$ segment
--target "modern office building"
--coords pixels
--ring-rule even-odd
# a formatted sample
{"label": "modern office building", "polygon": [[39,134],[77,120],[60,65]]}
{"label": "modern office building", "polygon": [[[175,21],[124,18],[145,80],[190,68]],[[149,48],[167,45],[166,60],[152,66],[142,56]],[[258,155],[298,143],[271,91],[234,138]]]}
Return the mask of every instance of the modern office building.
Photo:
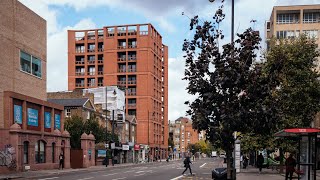
{"label": "modern office building", "polygon": [[267,48],[269,48],[269,40],[273,37],[278,39],[287,38],[293,38],[298,36],[303,33],[307,34],[307,36],[316,38],[316,43],[320,46],[320,39],[319,41],[320,33],[320,4],[318,5],[308,5],[286,6],[275,6],[272,11],[270,18],[265,25],[265,33],[267,45]]}
{"label": "modern office building", "polygon": [[149,152],[150,157],[157,156],[166,157],[168,146],[168,47],[162,44],[162,37],[151,24],[137,24],[133,25],[108,26],[99,29],[68,31],[68,90],[83,89],[115,85],[126,90],[126,115],[135,115],[137,120],[137,142],[144,151],[142,157],[147,157]]}
{"label": "modern office building", "polygon": [[59,161],[58,157],[61,152],[65,154],[65,159],[64,164],[66,169],[70,167],[70,157],[69,133],[64,130],[63,106],[58,105],[47,101],[46,86],[46,64],[47,40],[46,21],[41,17],[16,0],[0,0],[0,67],[0,103],[0,174],[12,171],[37,170],[46,169],[55,169],[59,167]]}

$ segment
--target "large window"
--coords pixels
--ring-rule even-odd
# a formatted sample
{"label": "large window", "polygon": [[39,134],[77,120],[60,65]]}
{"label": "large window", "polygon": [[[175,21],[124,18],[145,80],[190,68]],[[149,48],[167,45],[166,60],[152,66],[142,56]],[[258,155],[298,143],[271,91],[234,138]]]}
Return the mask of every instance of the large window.
{"label": "large window", "polygon": [[29,142],[25,141],[23,144],[23,162],[24,164],[28,164],[30,162],[28,162],[29,148]]}
{"label": "large window", "polygon": [[297,14],[277,14],[277,24],[288,24],[299,23],[299,15]]}
{"label": "large window", "polygon": [[38,163],[45,163],[45,142],[41,140],[39,140],[35,145],[35,162]]}
{"label": "large window", "polygon": [[29,54],[22,51],[20,51],[20,66],[22,71],[29,73],[38,77],[42,77],[41,65],[41,61],[40,59],[33,56]]}
{"label": "large window", "polygon": [[303,23],[317,23],[318,21],[319,13],[304,13],[303,16]]}
{"label": "large window", "polygon": [[300,32],[299,30],[293,31],[295,30],[289,30],[287,31],[277,31],[277,39],[283,39],[290,38],[294,38],[299,36]]}
{"label": "large window", "polygon": [[303,33],[305,34],[310,38],[318,38],[318,30],[304,30]]}

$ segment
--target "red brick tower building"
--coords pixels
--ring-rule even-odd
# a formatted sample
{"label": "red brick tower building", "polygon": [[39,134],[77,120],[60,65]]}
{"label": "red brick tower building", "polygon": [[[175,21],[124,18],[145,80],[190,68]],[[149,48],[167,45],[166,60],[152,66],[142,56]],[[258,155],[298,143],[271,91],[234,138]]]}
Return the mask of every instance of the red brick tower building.
{"label": "red brick tower building", "polygon": [[77,31],[69,30],[68,33],[68,88],[69,90],[116,85],[126,90],[126,114],[131,115],[135,115],[137,120],[137,144],[146,145],[141,147],[146,147],[150,146],[150,156],[159,155],[163,158],[167,156],[168,138],[168,47],[162,44],[162,37],[151,24],[136,24],[134,25],[108,26],[101,29],[97,29]]}

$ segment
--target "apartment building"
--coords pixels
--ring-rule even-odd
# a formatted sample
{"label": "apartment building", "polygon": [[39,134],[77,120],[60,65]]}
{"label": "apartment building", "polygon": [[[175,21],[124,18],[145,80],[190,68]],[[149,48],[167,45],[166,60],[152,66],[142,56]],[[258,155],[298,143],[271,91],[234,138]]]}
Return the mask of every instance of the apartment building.
{"label": "apartment building", "polygon": [[0,49],[0,118],[0,174],[15,171],[50,169],[55,169],[59,167],[59,161],[58,157],[61,152],[65,154],[65,159],[64,164],[66,169],[70,167],[70,156],[69,133],[64,130],[63,106],[48,102],[46,92],[46,64],[47,40],[46,21],[41,17],[16,0],[0,0]]}
{"label": "apartment building", "polygon": [[194,144],[198,142],[199,142],[199,133],[195,130],[192,127],[192,121],[189,119],[184,117],[180,117],[172,123],[170,123],[170,127],[171,133],[173,137],[174,147],[174,155],[175,157],[179,157],[179,153],[181,158],[181,156],[182,154],[189,151],[188,146],[190,144]]}
{"label": "apartment building", "polygon": [[268,50],[269,46],[269,42],[270,38],[274,37],[278,39],[287,38],[292,38],[297,37],[301,34],[304,33],[311,38],[315,38],[318,45],[320,48],[320,43],[319,39],[320,35],[320,4],[318,5],[308,5],[286,6],[275,6],[272,11],[270,18],[265,25],[265,32],[267,47]]}
{"label": "apartment building", "polygon": [[137,142],[143,149],[147,149],[142,152],[142,157],[151,156],[160,156],[163,158],[167,157],[168,139],[168,47],[162,44],[162,37],[151,24],[136,24],[132,25],[107,26],[100,29],[82,30],[80,31],[68,30],[68,90],[83,89],[116,85],[126,91],[126,115],[136,115],[137,125]]}

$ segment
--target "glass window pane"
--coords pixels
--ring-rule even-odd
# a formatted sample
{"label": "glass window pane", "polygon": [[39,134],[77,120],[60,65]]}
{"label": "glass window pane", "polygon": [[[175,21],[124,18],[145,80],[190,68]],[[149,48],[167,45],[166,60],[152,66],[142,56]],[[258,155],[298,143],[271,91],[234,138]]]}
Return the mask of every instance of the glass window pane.
{"label": "glass window pane", "polygon": [[41,77],[41,60],[35,57],[32,57],[32,74],[36,76]]}
{"label": "glass window pane", "polygon": [[29,73],[31,72],[31,55],[28,54],[22,51],[20,51],[20,62],[21,70]]}

